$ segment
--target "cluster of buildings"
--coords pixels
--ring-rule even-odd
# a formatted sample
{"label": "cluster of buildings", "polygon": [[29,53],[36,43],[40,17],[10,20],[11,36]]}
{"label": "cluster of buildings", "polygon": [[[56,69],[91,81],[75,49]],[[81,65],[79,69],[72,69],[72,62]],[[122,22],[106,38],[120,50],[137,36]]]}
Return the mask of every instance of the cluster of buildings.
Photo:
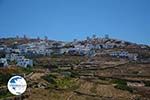
{"label": "cluster of buildings", "polygon": [[110,52],[109,55],[115,57],[124,58],[128,58],[130,60],[134,60],[135,62],[138,58],[138,54],[136,53],[130,53],[127,51],[112,51],[114,52]]}
{"label": "cluster of buildings", "polygon": [[0,67],[7,67],[8,66],[10,62],[14,62],[17,66],[24,67],[25,68],[34,66],[33,65],[33,61],[31,59],[27,59],[23,56],[22,56],[18,54],[13,53],[9,54],[6,54],[5,58],[0,58]]}
{"label": "cluster of buildings", "polygon": [[[42,40],[31,42],[25,44],[17,45],[14,47],[8,47],[5,45],[0,45],[0,51],[4,51],[6,54],[5,58],[1,58],[0,61],[0,66],[6,66],[8,65],[7,61],[15,61],[18,66],[26,67],[29,66],[33,66],[33,61],[29,59],[26,59],[25,56],[30,57],[43,56],[58,55],[67,54],[72,55],[89,56],[93,56],[95,55],[97,50],[112,49],[118,47],[123,47],[127,44],[123,41],[122,41],[111,39],[107,36],[104,38],[96,38],[96,36],[91,37],[93,38],[87,38],[86,40],[82,41],[78,41],[76,40],[72,42],[67,43],[69,42],[53,41],[48,41]],[[134,53],[130,53],[126,51],[114,51],[109,53],[111,56],[127,58],[134,60],[137,60],[138,55]]]}
{"label": "cluster of buildings", "polygon": [[[42,56],[58,55],[66,54],[75,55],[91,55],[95,52],[91,50],[93,50],[95,46],[89,45],[91,44],[85,45],[83,45],[79,43],[75,44],[71,44],[63,42],[55,42],[57,41],[51,42],[50,43],[43,41],[39,41],[41,42],[36,42],[25,44],[20,45],[17,47],[18,48],[14,50],[14,48],[12,51],[16,52],[22,55],[35,56],[39,55]],[[68,45],[70,46],[65,46]]]}
{"label": "cluster of buildings", "polygon": [[19,54],[24,55],[31,55],[29,56],[38,55],[46,55],[44,56],[49,55],[50,55],[51,51],[49,48],[50,48],[49,44],[43,41],[39,41],[41,42],[35,42],[26,44],[18,45],[17,50],[18,48]]}
{"label": "cluster of buildings", "polygon": [[20,49],[16,48],[7,47],[6,45],[1,45],[0,47],[0,51],[2,51],[4,53],[5,57],[1,58],[0,59],[0,67],[5,67],[10,66],[8,65],[12,63],[10,62],[14,62],[14,64],[16,64],[18,66],[26,68],[26,67],[33,66],[33,61],[30,59],[25,58],[25,56],[21,54]]}
{"label": "cluster of buildings", "polygon": [[6,57],[5,57],[8,61],[13,62],[13,60],[16,64],[18,66],[26,68],[27,67],[32,67],[33,65],[33,61],[31,59],[27,59],[23,56],[18,54],[12,53],[10,54],[6,54]]}
{"label": "cluster of buildings", "polygon": [[8,65],[7,59],[5,58],[0,58],[0,67],[7,67]]}
{"label": "cluster of buildings", "polygon": [[76,44],[77,45],[73,45],[73,47],[69,48],[68,49],[67,53],[71,55],[79,55],[84,56],[85,55],[90,56],[94,55],[95,52],[93,48],[95,46],[89,45],[91,44],[86,45]]}

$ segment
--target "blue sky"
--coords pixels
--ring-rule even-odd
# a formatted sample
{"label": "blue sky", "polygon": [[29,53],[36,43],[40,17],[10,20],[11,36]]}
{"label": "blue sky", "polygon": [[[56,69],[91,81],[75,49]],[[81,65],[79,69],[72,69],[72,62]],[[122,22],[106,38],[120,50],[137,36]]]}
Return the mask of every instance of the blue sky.
{"label": "blue sky", "polygon": [[22,37],[24,33],[25,34],[30,37],[38,37],[36,36],[44,37],[46,34],[50,39],[70,41],[75,38],[79,39],[83,39],[87,36],[92,36],[92,34],[96,34],[97,36],[102,37],[106,34],[109,34],[109,36],[114,38],[121,39],[133,42],[146,44],[150,44],[150,0],[0,0],[0,37],[10,37],[18,35]]}

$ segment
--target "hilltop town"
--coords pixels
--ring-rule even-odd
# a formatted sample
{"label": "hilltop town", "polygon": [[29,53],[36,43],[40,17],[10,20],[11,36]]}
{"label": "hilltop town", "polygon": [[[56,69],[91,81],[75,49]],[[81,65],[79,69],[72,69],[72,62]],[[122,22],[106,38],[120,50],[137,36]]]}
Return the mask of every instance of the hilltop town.
{"label": "hilltop town", "polygon": [[[58,41],[54,40],[48,40],[48,36],[41,40],[39,37],[35,38],[27,38],[26,36],[22,37],[17,36],[14,38],[1,38],[0,41],[0,99],[5,100],[20,100],[20,98],[24,100],[49,100],[50,97],[53,100],[150,100],[150,45],[138,44],[127,41],[112,38],[107,35],[101,37],[94,35],[92,37],[88,37],[84,40],[79,40],[75,39],[71,42]],[[21,96],[14,96],[9,93],[6,86],[8,79],[14,75],[20,75],[24,77],[27,81],[28,87],[26,92]]]}

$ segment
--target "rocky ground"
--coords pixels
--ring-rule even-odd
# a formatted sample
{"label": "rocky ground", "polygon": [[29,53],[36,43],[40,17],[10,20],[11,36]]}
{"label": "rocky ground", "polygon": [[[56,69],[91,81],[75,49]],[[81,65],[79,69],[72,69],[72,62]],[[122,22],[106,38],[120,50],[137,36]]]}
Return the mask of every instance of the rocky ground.
{"label": "rocky ground", "polygon": [[[23,95],[29,95],[23,99],[28,100],[149,100],[149,88],[148,86],[136,87],[128,87],[123,83],[126,82],[134,82],[138,81],[145,82],[149,82],[149,64],[139,64],[131,62],[126,61],[128,60],[112,58],[111,61],[109,57],[101,57],[89,59],[85,58],[86,59],[80,59],[80,57],[76,57],[79,59],[77,59],[80,64],[78,64],[75,66],[88,66],[88,64],[85,65],[82,63],[95,62],[91,65],[95,64],[95,69],[88,69],[88,67],[85,69],[81,69],[83,68],[76,67],[76,69],[68,70],[61,69],[53,71],[51,69],[48,73],[47,69],[40,71],[41,66],[39,69],[33,71],[33,73],[29,75],[27,79],[28,81],[28,88],[25,94]],[[69,65],[67,64],[70,63],[74,62],[74,65],[76,64],[75,57],[71,57],[75,59],[71,59],[66,58],[65,60],[62,56],[62,58],[51,58],[52,63],[56,63],[55,62],[59,63],[60,68],[63,64],[63,66]],[[58,85],[53,86],[51,82],[44,79],[41,77],[51,75],[57,77],[56,81]],[[76,73],[75,77],[62,75],[61,72],[72,72],[72,70]],[[69,77],[69,80],[73,81],[73,83],[68,83],[71,81],[64,81],[64,77]],[[44,58],[40,58],[39,61],[42,61]],[[44,60],[44,62],[46,62],[50,59],[45,58],[48,60]],[[48,76],[49,79],[53,76]],[[67,83],[71,84],[73,85],[67,85],[69,84]],[[117,86],[122,86],[120,87]]]}

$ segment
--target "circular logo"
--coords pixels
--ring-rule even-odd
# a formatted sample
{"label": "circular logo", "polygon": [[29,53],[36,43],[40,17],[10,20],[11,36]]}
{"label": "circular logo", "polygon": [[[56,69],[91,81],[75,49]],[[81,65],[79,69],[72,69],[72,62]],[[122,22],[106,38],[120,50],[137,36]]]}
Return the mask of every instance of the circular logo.
{"label": "circular logo", "polygon": [[27,86],[27,84],[24,78],[20,76],[14,76],[10,78],[7,85],[9,91],[14,95],[19,95],[23,94],[26,90]]}

